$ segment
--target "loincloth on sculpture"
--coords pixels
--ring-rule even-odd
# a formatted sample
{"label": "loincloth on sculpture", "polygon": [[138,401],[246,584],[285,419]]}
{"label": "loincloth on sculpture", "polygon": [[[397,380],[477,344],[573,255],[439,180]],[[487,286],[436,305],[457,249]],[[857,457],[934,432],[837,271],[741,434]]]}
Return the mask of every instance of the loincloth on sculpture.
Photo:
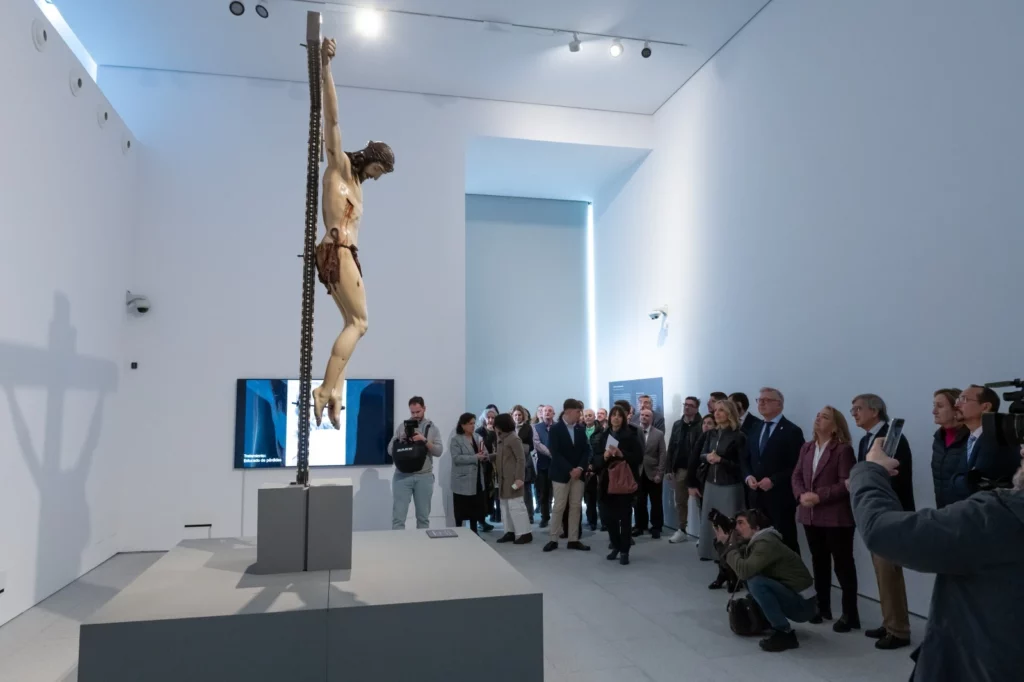
{"label": "loincloth on sculpture", "polygon": [[332,286],[337,286],[340,282],[340,262],[339,249],[344,248],[350,250],[354,262],[361,277],[362,273],[361,265],[358,256],[358,247],[353,245],[341,244],[325,241],[316,246],[316,264],[319,280],[327,289],[332,294]]}

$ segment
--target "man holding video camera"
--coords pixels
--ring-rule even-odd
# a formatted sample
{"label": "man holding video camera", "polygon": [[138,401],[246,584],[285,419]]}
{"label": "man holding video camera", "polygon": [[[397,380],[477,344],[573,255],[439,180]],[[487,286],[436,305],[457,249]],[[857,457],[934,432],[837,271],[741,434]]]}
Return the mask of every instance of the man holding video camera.
{"label": "man holding video camera", "polygon": [[799,647],[799,643],[789,621],[807,622],[817,614],[816,598],[804,598],[800,593],[813,585],[813,578],[799,555],[785,543],[780,532],[771,526],[767,516],[759,510],[753,509],[736,514],[735,527],[730,534],[727,520],[719,516],[713,520],[717,540],[725,546],[721,550],[722,559],[732,570],[738,579],[746,582],[748,592],[757,603],[773,631],[758,643],[761,649],[770,652],[779,652]]}
{"label": "man holding video camera", "polygon": [[901,466],[900,460],[886,456],[881,438],[874,441],[865,461],[855,466],[851,474],[851,494],[856,524],[869,551],[892,562],[920,572],[936,574],[924,640],[912,657],[917,663],[911,681],[922,682],[1000,681],[1021,679],[1024,668],[1024,649],[1020,648],[1019,613],[1024,593],[1024,465],[1013,475],[1012,488],[982,492],[938,510],[906,511],[892,484],[894,474]]}
{"label": "man holding video camera", "polygon": [[392,480],[393,502],[392,529],[404,530],[410,502],[414,501],[417,529],[428,529],[434,483],[432,459],[443,455],[443,446],[440,431],[425,415],[425,404],[422,397],[415,396],[409,400],[410,419],[400,423],[387,449],[396,467]]}

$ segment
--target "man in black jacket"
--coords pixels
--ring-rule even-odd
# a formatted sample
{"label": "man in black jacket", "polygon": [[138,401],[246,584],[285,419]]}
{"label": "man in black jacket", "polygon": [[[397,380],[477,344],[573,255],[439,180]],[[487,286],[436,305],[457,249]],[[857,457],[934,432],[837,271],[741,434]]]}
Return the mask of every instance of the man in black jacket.
{"label": "man in black jacket", "polygon": [[1024,667],[1024,649],[1020,648],[1019,616],[1022,576],[1024,572],[1024,465],[1012,478],[1013,488],[979,493],[938,510],[907,511],[892,486],[903,463],[885,456],[880,437],[866,456],[866,462],[855,465],[849,478],[853,509],[858,530],[871,553],[919,572],[936,574],[924,639],[912,658],[916,661],[912,682],[960,682],[968,680],[1018,680]]}
{"label": "man in black jacket", "polygon": [[750,403],[746,394],[742,392],[735,392],[729,396],[729,400],[734,403],[739,414],[740,422],[740,430],[747,436],[748,442],[752,438],[757,438],[763,425],[763,421],[749,412]]}
{"label": "man in black jacket", "polygon": [[747,440],[747,450],[741,454],[741,472],[747,487],[748,505],[765,513],[771,521],[774,528],[780,532],[786,545],[799,554],[800,550],[797,533],[795,515],[797,505],[792,489],[791,478],[804,442],[804,436],[801,429],[782,415],[784,407],[784,396],[779,390],[769,387],[761,388],[757,404],[764,421],[759,429],[753,429]]}
{"label": "man in black jacket", "polygon": [[[866,636],[877,640],[875,647],[881,649],[895,649],[910,645],[910,627],[908,603],[902,566],[872,552],[872,559],[875,570],[884,625],[878,628],[865,631]],[[851,413],[857,426],[867,432],[861,439],[858,448],[858,462],[864,462],[875,440],[884,442],[889,429],[887,409],[883,400],[875,394],[862,394],[853,399]],[[902,434],[894,456],[899,468],[893,468],[890,484],[904,512],[915,511],[913,484],[912,453],[907,439]]]}
{"label": "man in black jacket", "polygon": [[668,541],[674,544],[688,541],[686,530],[688,519],[689,495],[688,491],[687,470],[691,451],[701,431],[702,418],[699,412],[700,401],[695,397],[689,396],[684,400],[683,415],[673,425],[668,447],[668,459],[670,464],[666,479],[674,488],[677,517],[677,529]]}
{"label": "man in black jacket", "polygon": [[[582,407],[579,401],[571,398],[564,401],[562,418],[550,427],[548,448],[551,456],[549,473],[554,493],[553,519],[560,520],[567,507],[569,511],[568,530],[568,548],[586,551],[591,548],[579,541],[584,487],[583,473],[591,459],[591,451],[584,426],[579,420]],[[551,523],[550,541],[544,546],[543,551],[548,552],[557,549],[561,523]]]}

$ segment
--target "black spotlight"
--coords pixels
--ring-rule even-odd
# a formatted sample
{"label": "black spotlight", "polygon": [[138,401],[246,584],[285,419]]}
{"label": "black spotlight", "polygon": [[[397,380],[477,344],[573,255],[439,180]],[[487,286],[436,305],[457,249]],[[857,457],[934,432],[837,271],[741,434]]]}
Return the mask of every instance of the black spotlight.
{"label": "black spotlight", "polygon": [[269,12],[267,8],[264,4],[257,4],[255,7],[255,11],[258,16],[265,19],[269,17]]}
{"label": "black spotlight", "polygon": [[241,1],[237,0],[232,0],[229,5],[229,9],[231,13],[235,16],[241,16],[245,11],[245,5]]}
{"label": "black spotlight", "polygon": [[643,49],[641,51],[641,56],[646,59],[650,57],[652,53],[649,42],[645,41]]}

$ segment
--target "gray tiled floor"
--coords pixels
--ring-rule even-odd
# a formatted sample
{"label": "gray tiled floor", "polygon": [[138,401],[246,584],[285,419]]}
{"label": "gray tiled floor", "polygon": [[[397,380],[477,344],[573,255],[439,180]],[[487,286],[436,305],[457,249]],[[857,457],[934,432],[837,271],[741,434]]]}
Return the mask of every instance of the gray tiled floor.
{"label": "gray tiled floor", "polygon": [[[756,640],[736,637],[728,629],[724,607],[728,595],[705,588],[715,575],[714,565],[697,561],[693,544],[670,545],[664,540],[639,539],[628,568],[604,559],[607,536],[584,536],[593,549],[590,553],[570,552],[563,546],[552,554],[542,554],[539,533],[531,546],[493,545],[500,532],[487,534],[487,541],[545,593],[545,682],[706,682],[723,679],[755,679],[759,682],[906,682],[912,669],[908,649],[881,653],[860,633],[837,635],[827,626],[797,625],[801,648],[777,655],[759,651]],[[75,682],[79,624],[160,557],[160,553],[120,554],[0,629],[0,682]],[[861,620],[868,628],[879,624],[879,605],[862,599]],[[923,621],[914,620],[915,640],[923,633]]]}

